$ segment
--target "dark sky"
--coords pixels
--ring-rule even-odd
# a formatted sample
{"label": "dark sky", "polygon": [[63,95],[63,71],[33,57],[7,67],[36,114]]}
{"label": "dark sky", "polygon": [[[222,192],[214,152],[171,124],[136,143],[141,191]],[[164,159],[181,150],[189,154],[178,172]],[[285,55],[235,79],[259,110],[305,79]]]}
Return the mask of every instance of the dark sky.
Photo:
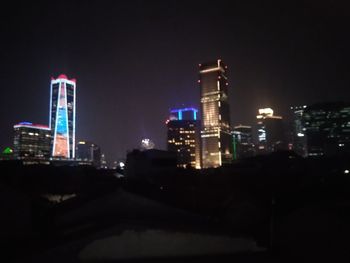
{"label": "dark sky", "polygon": [[258,107],[272,107],[277,114],[286,115],[291,105],[310,104],[321,101],[350,100],[349,61],[349,10],[344,1],[279,1],[273,4],[266,1],[46,1],[42,3],[12,1],[10,6],[2,6],[0,21],[1,34],[0,51],[0,67],[1,81],[0,148],[12,144],[13,124],[21,121],[48,124],[49,112],[49,86],[51,77],[64,73],[77,80],[77,139],[91,140],[100,145],[110,161],[125,156],[126,151],[138,146],[142,137],[147,137],[153,140],[158,148],[165,148],[166,138],[165,122],[170,108],[180,106],[199,106],[198,63],[221,58],[229,67],[229,90],[232,124],[252,124]]}

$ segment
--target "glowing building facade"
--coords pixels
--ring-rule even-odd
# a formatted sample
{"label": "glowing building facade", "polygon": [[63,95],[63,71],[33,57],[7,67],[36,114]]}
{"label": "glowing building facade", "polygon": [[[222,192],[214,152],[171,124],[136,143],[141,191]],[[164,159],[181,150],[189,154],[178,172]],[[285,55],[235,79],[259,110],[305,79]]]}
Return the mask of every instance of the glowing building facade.
{"label": "glowing building facade", "polygon": [[14,154],[15,158],[20,159],[26,159],[30,158],[41,159],[48,159],[50,156],[51,132],[48,126],[36,124],[33,124],[29,122],[22,122],[14,125]]}
{"label": "glowing building facade", "polygon": [[68,79],[67,76],[62,74],[56,79],[52,78],[51,82],[50,103],[50,118],[49,122],[52,133],[52,158],[75,159],[75,129],[76,107],[76,79]]}
{"label": "glowing building facade", "polygon": [[257,152],[261,154],[266,153],[270,153],[279,150],[287,150],[285,135],[283,120],[281,116],[276,116],[271,108],[264,108],[258,110],[259,114],[256,116],[257,120],[257,126],[256,124],[257,132],[257,143],[258,147]]}
{"label": "glowing building facade", "polygon": [[349,154],[350,152],[350,103],[335,102],[333,103],[323,103],[311,105],[306,107],[303,112],[302,119],[303,133],[306,137],[307,149],[307,156],[311,157],[324,156],[330,156],[344,153]]}
{"label": "glowing building facade", "polygon": [[198,110],[194,108],[184,108],[180,109],[175,109],[171,110],[171,114],[169,120],[166,122],[168,130],[167,134],[168,144],[168,151],[175,152],[177,156],[177,166],[185,168],[190,167],[198,169],[201,167],[200,154],[200,123],[197,119]]}
{"label": "glowing building facade", "polygon": [[199,73],[200,78],[198,82],[200,83],[201,103],[201,126],[202,168],[213,168],[218,167],[225,163],[230,163],[232,160],[232,139],[230,127],[230,117],[228,95],[228,85],[226,73],[227,67],[220,59],[214,62],[199,65]]}

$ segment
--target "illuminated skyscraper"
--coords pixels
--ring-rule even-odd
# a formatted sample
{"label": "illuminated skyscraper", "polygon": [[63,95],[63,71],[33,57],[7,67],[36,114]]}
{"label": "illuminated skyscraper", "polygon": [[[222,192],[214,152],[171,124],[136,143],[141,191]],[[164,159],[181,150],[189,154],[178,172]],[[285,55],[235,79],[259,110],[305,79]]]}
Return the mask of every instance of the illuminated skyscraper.
{"label": "illuminated skyscraper", "polygon": [[302,123],[303,129],[302,134],[306,136],[307,148],[307,156],[313,157],[314,156],[330,156],[340,154],[350,154],[350,104],[342,102],[336,102],[332,103],[321,103],[308,106],[304,109],[302,117]]}
{"label": "illuminated skyscraper", "polygon": [[259,114],[256,116],[257,120],[257,126],[256,124],[258,138],[257,139],[258,149],[258,153],[262,154],[265,153],[270,153],[279,150],[283,150],[287,149],[285,137],[283,120],[281,116],[276,116],[271,108],[264,108],[259,110]]}
{"label": "illuminated skyscraper", "polygon": [[199,133],[200,135],[199,122],[197,119],[197,114],[198,110],[194,108],[182,108],[180,109],[175,109],[171,110],[171,114],[170,118],[167,122],[168,132],[168,151],[175,152],[177,156],[177,166],[186,168],[187,167],[191,167],[199,169],[201,167],[200,160],[200,140]]}
{"label": "illuminated skyscraper", "polygon": [[50,106],[50,120],[49,122],[52,133],[52,157],[57,158],[71,159],[75,158],[75,129],[76,107],[76,80],[74,79],[69,80],[66,75],[61,74],[57,79],[52,78],[51,81]]}
{"label": "illuminated skyscraper", "polygon": [[199,66],[200,80],[199,78],[201,98],[201,132],[202,154],[202,168],[218,167],[225,163],[230,163],[232,160],[232,139],[230,127],[230,117],[228,95],[228,85],[226,73],[227,65],[226,67],[220,59],[212,63],[200,64]]}

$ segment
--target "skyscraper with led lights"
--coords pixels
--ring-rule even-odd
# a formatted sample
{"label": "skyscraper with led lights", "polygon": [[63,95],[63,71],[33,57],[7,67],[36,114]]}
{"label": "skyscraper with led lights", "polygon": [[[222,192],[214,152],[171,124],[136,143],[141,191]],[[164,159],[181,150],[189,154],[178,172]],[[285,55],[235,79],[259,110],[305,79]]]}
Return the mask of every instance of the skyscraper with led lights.
{"label": "skyscraper with led lights", "polygon": [[201,168],[200,159],[200,140],[199,133],[200,135],[199,122],[197,116],[198,110],[194,108],[182,108],[180,109],[172,109],[170,112],[170,118],[166,122],[168,130],[167,134],[168,142],[168,151],[175,152],[177,156],[177,166],[180,167],[186,168],[190,167],[199,169]]}
{"label": "skyscraper with led lights", "polygon": [[76,108],[76,79],[69,79],[65,74],[60,74],[57,79],[51,78],[50,99],[50,118],[49,123],[52,134],[52,158],[75,159],[75,130]]}
{"label": "skyscraper with led lights", "polygon": [[230,125],[230,117],[228,95],[228,80],[226,74],[227,66],[219,59],[211,63],[199,64],[199,77],[201,100],[201,133],[202,155],[202,168],[213,168],[218,167],[225,163],[230,163],[232,160],[232,139]]}

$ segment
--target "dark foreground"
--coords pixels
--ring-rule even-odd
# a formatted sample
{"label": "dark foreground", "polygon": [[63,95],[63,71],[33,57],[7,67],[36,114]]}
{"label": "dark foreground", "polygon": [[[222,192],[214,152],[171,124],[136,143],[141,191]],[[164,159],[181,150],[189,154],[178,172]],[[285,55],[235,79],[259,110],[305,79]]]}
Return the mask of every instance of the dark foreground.
{"label": "dark foreground", "polygon": [[285,155],[254,158],[221,169],[202,172],[187,170],[178,170],[175,174],[153,173],[146,177],[131,177],[117,178],[113,170],[96,170],[90,167],[68,167],[22,166],[15,163],[1,163],[0,202],[1,207],[0,232],[1,258],[6,262],[194,262],[317,262],[348,262],[350,258],[349,240],[350,228],[350,178],[344,171],[348,166],[348,158],[321,160],[306,160]]}

